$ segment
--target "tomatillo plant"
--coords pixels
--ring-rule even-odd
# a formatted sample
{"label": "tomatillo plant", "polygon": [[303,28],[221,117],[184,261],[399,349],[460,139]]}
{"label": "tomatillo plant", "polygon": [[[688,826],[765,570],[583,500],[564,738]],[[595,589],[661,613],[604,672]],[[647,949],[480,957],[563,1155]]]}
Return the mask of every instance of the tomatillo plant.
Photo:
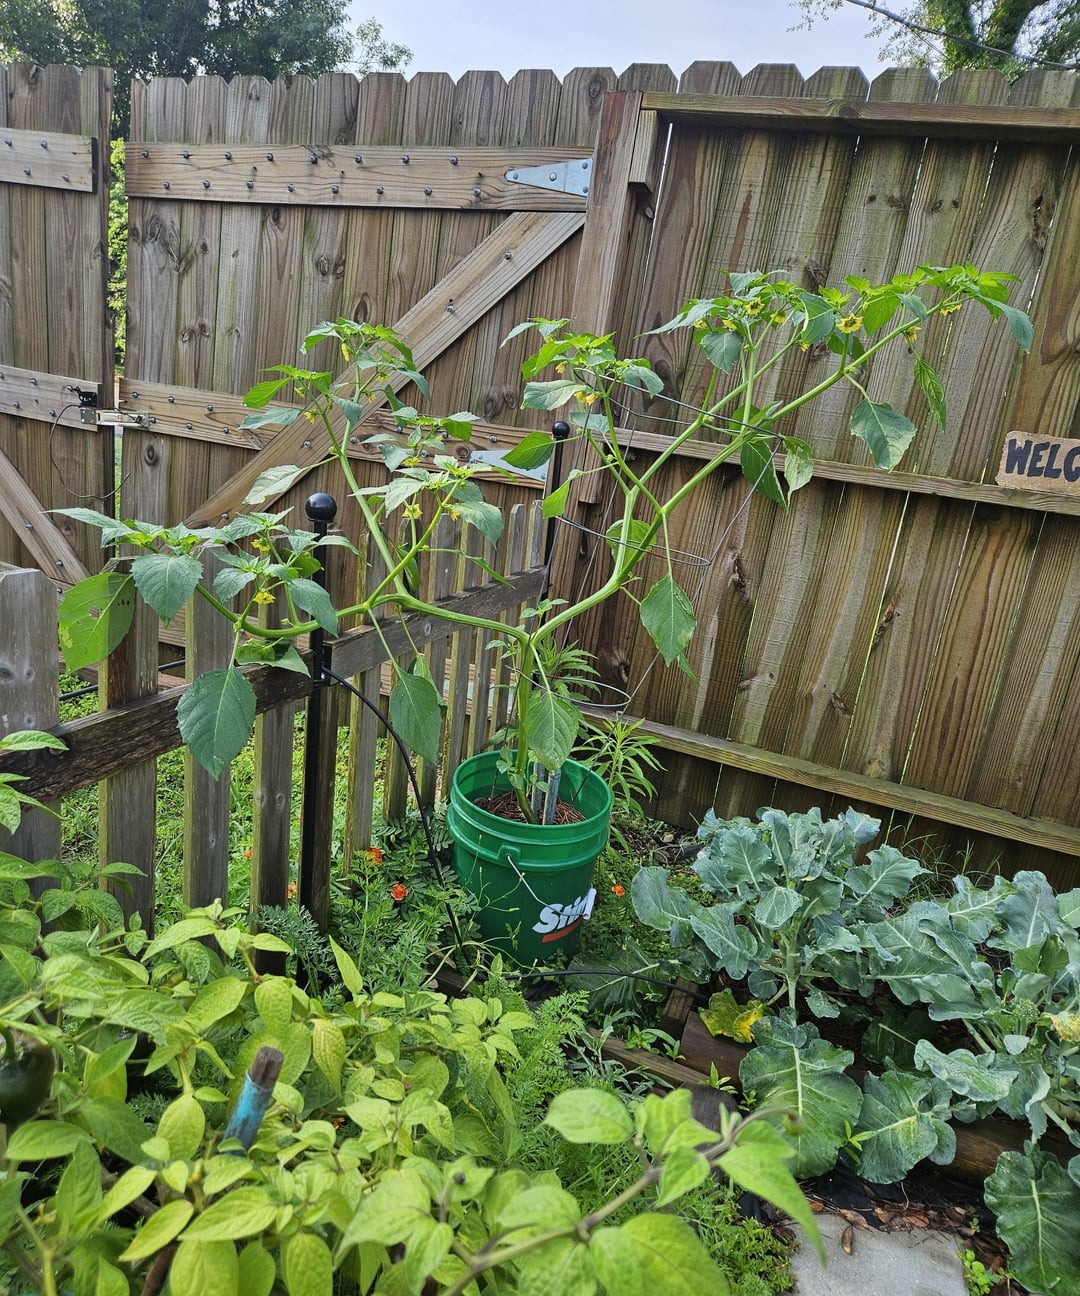
{"label": "tomatillo plant", "polygon": [[[566,320],[532,320],[512,331],[538,330],[540,349],[524,363],[524,408],[549,411],[571,406],[572,439],[585,442],[595,454],[544,500],[545,518],[566,512],[575,475],[599,474],[609,481],[622,512],[606,534],[612,561],[606,578],[576,601],[545,601],[511,625],[454,611],[456,622],[495,634],[510,666],[514,708],[503,761],[525,818],[536,817],[533,789],[558,771],[575,746],[591,672],[565,638],[575,619],[622,591],[636,601],[644,625],[666,662],[688,670],[685,654],[696,625],[692,601],[674,577],[668,523],[681,504],[726,462],[737,459],[753,487],[782,506],[813,475],[809,445],[783,432],[784,420],[840,382],[850,383],[862,393],[850,425],[883,470],[896,467],[917,430],[907,417],[870,397],[861,383],[868,365],[883,349],[900,345],[913,356],[914,374],[938,423],[945,424],[945,394],[933,366],[914,349],[928,320],[975,302],[1007,320],[1020,346],[1031,346],[1031,321],[1005,301],[1009,276],[962,265],[944,269],[926,266],[879,286],[851,277],[848,289],[811,292],[761,273],[731,274],[731,294],[692,302],[654,333],[688,328],[713,367],[702,401],[652,460],[638,467],[619,445],[617,412],[626,391],[657,398],[664,384],[645,359],[619,359],[612,337],[574,332]],[[242,746],[254,721],[255,697],[239,667],[252,662],[305,671],[294,640],[317,627],[336,634],[340,615],[367,620],[379,631],[376,614],[440,616],[440,607],[419,595],[419,563],[435,547],[436,528],[444,515],[474,527],[491,543],[501,535],[502,513],[482,497],[473,466],[445,453],[444,437],[468,438],[474,414],[428,417],[397,401],[393,390],[411,382],[425,398],[428,389],[405,342],[389,329],[341,319],[319,325],[303,342],[304,352],[329,339],[338,345],[345,367],[342,375],[283,364],[248,393],[244,403],[261,411],[243,421],[249,429],[307,419],[321,429],[385,574],[354,604],[338,611],[313,578],[320,544],[354,545],[341,533],[322,540],[286,525],[284,513],[250,512],[222,527],[184,528],[116,520],[82,508],[64,512],[101,528],[103,543],[140,546],[130,574],[104,573],[76,586],[62,603],[60,636],[70,670],[112,652],[130,623],[136,589],[166,622],[194,595],[209,600],[235,627],[233,664],[197,678],[179,706],[180,729],[197,760],[217,776]],[[436,760],[442,698],[419,656],[408,670],[394,663],[391,720],[417,754]],[[838,356],[829,374],[792,399],[760,405],[760,392],[787,353],[821,345]],[[376,400],[389,403],[398,430],[369,435],[363,444],[379,447],[389,473],[385,485],[360,486],[347,449]],[[657,487],[670,460],[693,438],[707,439],[712,452],[670,496],[661,497]],[[279,496],[309,470],[283,465],[261,476],[245,503],[253,510]],[[505,458],[511,469],[534,469],[548,462],[556,444],[550,434],[534,431]],[[636,590],[639,565],[650,554],[667,567],[649,590]],[[271,629],[257,613],[281,593],[288,612],[284,625]],[[300,397],[300,406],[264,408],[290,383]],[[208,583],[204,559],[212,553],[220,570]],[[466,554],[467,560],[494,577],[484,560]],[[774,458],[785,453],[782,483]]]}

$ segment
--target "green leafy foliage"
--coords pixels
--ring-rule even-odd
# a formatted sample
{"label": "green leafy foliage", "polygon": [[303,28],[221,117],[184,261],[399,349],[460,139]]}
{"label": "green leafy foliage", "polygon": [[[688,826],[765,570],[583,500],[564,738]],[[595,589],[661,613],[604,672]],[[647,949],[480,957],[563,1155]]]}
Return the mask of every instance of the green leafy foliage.
{"label": "green leafy foliage", "polygon": [[[626,1150],[627,1173],[586,1204],[548,1168],[525,1168],[515,1157],[535,1121],[511,1103],[510,1088],[538,1024],[522,1003],[493,990],[454,1001],[423,987],[399,992],[368,989],[348,953],[334,949],[346,985],[322,1000],[288,978],[256,971],[253,956],[282,942],[249,931],[243,914],[216,906],[190,912],[149,943],[139,931],[86,924],[62,941],[41,924],[51,875],[39,900],[19,901],[18,879],[0,879],[0,914],[23,912],[21,945],[0,944],[0,978],[29,965],[30,979],[0,1006],[0,1026],[16,1025],[56,1056],[56,1074],[40,1086],[40,1111],[8,1134],[0,1196],[0,1247],[27,1251],[43,1267],[43,1287],[136,1296],[153,1266],[169,1261],[169,1288],[177,1293],[329,1293],[340,1283],[389,1291],[420,1290],[430,1281],[443,1296],[461,1296],[478,1282],[505,1293],[550,1291],[553,1275],[563,1275],[575,1291],[725,1291],[725,1278],[694,1231],[676,1212],[687,1191],[701,1189],[718,1159],[732,1182],[771,1195],[815,1232],[809,1210],[785,1164],[790,1149],[757,1122],[726,1115],[717,1133],[693,1121],[686,1091],[630,1106],[610,1089],[572,1087],[563,1064],[561,1025],[552,1037],[562,1088],[552,1101],[526,1081],[556,1143],[596,1160],[598,1150]],[[249,1148],[222,1141],[247,1066],[263,1044],[280,1050],[285,1060],[271,1103]],[[144,1124],[129,1106],[152,1089],[162,1098],[152,1124]]]}
{"label": "green leafy foliage", "polygon": [[[480,615],[458,619],[491,637],[503,657],[510,696],[501,762],[525,820],[535,819],[533,792],[561,767],[581,734],[581,710],[594,672],[580,668],[581,651],[566,646],[573,621],[621,592],[629,595],[666,664],[693,673],[688,652],[697,623],[693,602],[676,578],[675,559],[666,542],[670,521],[681,504],[729,461],[739,462],[756,490],[782,507],[813,475],[808,444],[784,433],[785,420],[837,383],[853,384],[872,357],[885,347],[906,344],[934,416],[944,419],[945,398],[930,362],[913,349],[918,330],[936,313],[952,313],[971,301],[1006,319],[1020,345],[1030,345],[1030,324],[1006,302],[1006,276],[958,265],[946,268],[923,266],[880,287],[852,280],[853,295],[825,287],[817,294],[759,271],[731,273],[729,293],[691,302],[654,333],[689,328],[714,370],[702,406],[688,414],[659,452],[643,461],[621,449],[618,415],[628,396],[660,397],[665,383],[643,357],[619,357],[612,336],[575,331],[567,320],[534,319],[512,330],[511,338],[535,329],[540,344],[523,365],[523,408],[546,411],[568,406],[569,442],[582,443],[589,474],[603,473],[622,512],[605,532],[612,563],[597,585],[569,603],[549,599],[508,624]],[[101,529],[103,542],[133,545],[144,551],[133,565],[135,587],[157,614],[168,621],[189,597],[206,598],[233,626],[233,666],[303,669],[294,641],[316,629],[335,635],[342,619],[384,622],[395,616],[408,642],[410,616],[440,617],[446,609],[423,595],[441,521],[449,518],[493,545],[502,533],[502,510],[483,498],[475,464],[447,454],[445,440],[467,438],[477,417],[466,410],[440,417],[422,414],[393,395],[405,383],[429,395],[408,344],[389,327],[340,318],[319,323],[303,340],[302,353],[332,354],[341,371],[280,363],[245,395],[248,429],[306,420],[354,500],[360,531],[385,574],[359,601],[340,609],[315,578],[320,565],[313,533],[290,529],[282,514],[242,513],[223,527],[162,527],[74,509],[69,515]],[[61,609],[61,639],[71,668],[101,658],[120,642],[133,611],[129,578],[106,576],[75,587]],[[218,776],[255,715],[242,676],[231,670],[182,704],[182,729],[196,759]],[[433,760],[439,741],[441,701],[418,669],[397,677],[391,705],[414,751]],[[898,465],[916,430],[905,416],[864,396],[851,423],[884,469]],[[822,344],[837,358],[826,377],[788,399],[758,406],[758,389],[785,353]],[[377,485],[360,486],[347,453],[376,400],[388,405],[395,427],[363,438],[383,459],[388,478]],[[690,441],[701,439],[711,454],[667,499],[656,494],[657,478]],[[304,469],[282,463],[261,474],[245,502],[252,510],[268,505],[303,477]],[[753,960],[746,937],[720,913],[697,917],[704,943]],[[534,431],[507,455],[509,468],[535,469],[551,460],[556,440]],[[548,519],[564,516],[573,493],[571,476],[548,492],[542,511]],[[647,557],[661,568],[643,593],[635,587],[638,570]],[[786,923],[772,898],[758,915],[765,929]],[[464,560],[491,576],[490,563],[460,540]],[[261,610],[276,602],[286,611],[272,626]],[[296,406],[270,405],[287,388],[296,393]],[[321,543],[353,546],[352,538],[334,533]],[[785,454],[782,482],[776,466],[779,451]],[[579,664],[565,671],[570,652]],[[202,573],[215,571],[209,589]]]}
{"label": "green leafy foliage", "polygon": [[1080,1238],[1075,1225],[1080,1212],[1080,1188],[1070,1180],[1055,1157],[1029,1145],[1024,1152],[1002,1152],[994,1173],[987,1179],[985,1189],[987,1203],[996,1216],[999,1229],[1010,1245],[1010,1268],[1015,1277],[1029,1289],[1050,1296],[1075,1296],[1080,1289]]}
{"label": "green leafy foliage", "polygon": [[[825,823],[818,812],[791,815],[768,809],[757,822],[706,818],[699,833],[704,845],[693,869],[714,902],[687,895],[661,867],[642,868],[631,891],[638,918],[669,934],[674,954],[687,962],[702,953],[747,990],[721,995],[701,1015],[715,1029],[736,1035],[746,1022],[756,1044],[741,1066],[741,1081],[781,1130],[788,1110],[796,1123],[785,1132],[798,1150],[797,1172],[814,1174],[847,1155],[869,1181],[896,1182],[924,1159],[947,1166],[956,1152],[951,1122],[999,1113],[1026,1124],[1037,1141],[1052,1127],[1080,1148],[1080,916],[1074,891],[1057,896],[1041,874],[1024,871],[981,888],[962,876],[954,880],[953,894],[934,900],[909,896],[922,867],[888,846],[867,850],[879,825],[853,811]],[[1000,1235],[1023,1259],[1028,1279],[1040,1291],[1073,1291],[1062,1278],[1063,1209],[1074,1210],[1080,1156],[1065,1167],[1036,1147],[1022,1164],[1004,1157],[997,1172]],[[885,1070],[866,1074],[861,1090],[846,1073],[853,1056],[826,1043],[802,1013],[829,1018],[844,1006],[849,1022],[862,1022],[864,1056]],[[1032,1258],[1030,1239],[1041,1211],[1047,1259]],[[787,1005],[777,1017],[762,1016],[755,994]]]}

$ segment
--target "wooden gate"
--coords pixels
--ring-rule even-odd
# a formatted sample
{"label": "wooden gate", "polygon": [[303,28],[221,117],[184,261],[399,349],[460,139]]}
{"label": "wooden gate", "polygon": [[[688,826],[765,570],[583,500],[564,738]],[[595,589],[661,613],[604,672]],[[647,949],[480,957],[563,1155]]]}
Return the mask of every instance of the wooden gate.
{"label": "wooden gate", "polygon": [[0,562],[35,564],[60,585],[69,585],[101,565],[97,540],[70,520],[50,516],[47,510],[80,505],[102,508],[112,489],[114,453],[112,428],[89,427],[81,422],[79,392],[112,403],[113,337],[106,310],[109,131],[112,75],[106,70],[0,64]]}

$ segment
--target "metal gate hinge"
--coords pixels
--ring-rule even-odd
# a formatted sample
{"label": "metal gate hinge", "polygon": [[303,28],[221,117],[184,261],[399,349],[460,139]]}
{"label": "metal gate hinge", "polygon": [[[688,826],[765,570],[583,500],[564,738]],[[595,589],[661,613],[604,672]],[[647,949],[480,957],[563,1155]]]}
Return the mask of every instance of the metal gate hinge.
{"label": "metal gate hinge", "polygon": [[508,182],[521,184],[553,191],[582,196],[588,195],[592,164],[592,158],[562,161],[542,166],[512,169],[505,172],[505,178]]}

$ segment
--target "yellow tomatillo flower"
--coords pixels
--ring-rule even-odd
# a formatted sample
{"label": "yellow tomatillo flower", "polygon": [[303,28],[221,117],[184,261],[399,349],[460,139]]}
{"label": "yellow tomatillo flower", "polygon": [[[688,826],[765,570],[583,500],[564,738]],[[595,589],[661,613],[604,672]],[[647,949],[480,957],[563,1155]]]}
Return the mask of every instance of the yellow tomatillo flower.
{"label": "yellow tomatillo flower", "polygon": [[939,312],[942,315],[946,315],[958,312],[961,308],[962,303],[958,302],[942,307]]}
{"label": "yellow tomatillo flower", "polygon": [[748,315],[755,316],[761,312],[762,308],[762,302],[757,299],[751,299],[745,303],[745,310]]}
{"label": "yellow tomatillo flower", "polygon": [[919,325],[912,325],[904,330],[903,336],[909,344],[914,344],[919,332]]}
{"label": "yellow tomatillo flower", "polygon": [[837,326],[841,332],[849,334],[857,331],[862,326],[862,317],[859,315],[852,314],[841,318],[838,322]]}
{"label": "yellow tomatillo flower", "polygon": [[403,506],[403,510],[405,517],[412,519],[420,519],[422,510],[418,502],[410,501]]}
{"label": "yellow tomatillo flower", "polygon": [[273,594],[269,591],[264,589],[257,592],[254,596],[254,602],[258,604],[267,605],[273,604],[275,600]]}

